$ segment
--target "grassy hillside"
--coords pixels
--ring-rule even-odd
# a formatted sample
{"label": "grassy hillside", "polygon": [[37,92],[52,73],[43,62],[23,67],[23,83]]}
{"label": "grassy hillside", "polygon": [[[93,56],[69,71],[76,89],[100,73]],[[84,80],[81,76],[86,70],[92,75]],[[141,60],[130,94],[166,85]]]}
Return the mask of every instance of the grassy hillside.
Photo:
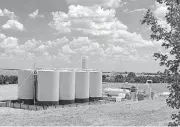
{"label": "grassy hillside", "polygon": [[15,125],[26,126],[38,126],[36,125],[42,126],[46,125],[53,126],[71,126],[69,125],[76,126],[104,126],[106,125],[113,126],[166,126],[169,121],[171,120],[170,115],[176,111],[168,107],[165,102],[165,98],[160,98],[156,100],[146,100],[138,102],[129,101],[116,103],[107,104],[103,104],[89,105],[77,107],[69,107],[63,108],[59,107],[55,109],[51,108],[47,110],[34,111],[30,111],[18,109],[6,108],[0,108],[0,122],[2,126],[10,125],[9,126]]}

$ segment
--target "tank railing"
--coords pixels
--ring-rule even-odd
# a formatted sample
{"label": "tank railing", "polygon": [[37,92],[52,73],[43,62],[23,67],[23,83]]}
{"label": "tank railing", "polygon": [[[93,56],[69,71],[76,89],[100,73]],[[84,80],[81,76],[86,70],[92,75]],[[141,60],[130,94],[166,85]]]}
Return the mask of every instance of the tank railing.
{"label": "tank railing", "polygon": [[[96,69],[89,69],[75,68],[50,68],[52,69],[48,68],[37,68],[35,69],[25,69],[27,70],[38,71],[42,70],[46,70],[49,71],[47,70],[54,71],[95,71],[102,72]],[[23,70],[22,68],[21,70]]]}

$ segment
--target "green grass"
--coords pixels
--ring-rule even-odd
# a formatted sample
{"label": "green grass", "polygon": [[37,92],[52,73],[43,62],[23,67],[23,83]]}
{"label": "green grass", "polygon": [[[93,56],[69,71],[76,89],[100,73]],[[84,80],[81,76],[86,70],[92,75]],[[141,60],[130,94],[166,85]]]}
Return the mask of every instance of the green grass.
{"label": "green grass", "polygon": [[[46,110],[35,111],[31,111],[19,109],[14,109],[10,108],[0,107],[0,125],[9,125],[7,126],[17,125],[24,126],[22,125],[28,126],[32,125],[33,126],[39,125],[40,126],[47,125],[56,126],[54,125],[63,126],[65,125],[68,126],[72,125],[77,126],[83,125],[84,126],[88,125],[91,126],[111,125],[122,126],[166,126],[171,119],[171,114],[177,111],[168,107],[165,101],[166,98],[160,97],[153,100],[146,100],[138,102],[139,101],[126,101],[115,103],[107,104],[85,105],[87,106],[73,107],[60,108],[55,109],[53,108]],[[7,85],[3,86],[0,86],[0,97],[4,99],[17,98],[17,85]],[[163,92],[168,91],[165,84],[153,84],[153,89],[158,92]],[[117,84],[109,83],[103,83],[103,88],[110,87],[108,86],[115,87],[119,87],[123,84],[115,83]],[[145,86],[142,84],[138,86],[143,90]]]}

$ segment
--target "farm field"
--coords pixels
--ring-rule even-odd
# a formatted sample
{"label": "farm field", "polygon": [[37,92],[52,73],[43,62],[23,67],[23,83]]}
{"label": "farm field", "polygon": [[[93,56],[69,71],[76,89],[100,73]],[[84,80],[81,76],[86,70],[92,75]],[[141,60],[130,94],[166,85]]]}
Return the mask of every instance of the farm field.
{"label": "farm field", "polygon": [[[34,126],[38,125],[42,126],[45,125],[49,125],[56,126],[54,125],[62,126],[66,125],[67,126],[73,125],[76,126],[80,125],[87,126],[85,125],[94,126],[103,126],[107,125],[125,126],[166,126],[169,121],[170,123],[172,113],[175,113],[176,110],[174,110],[168,107],[165,101],[166,97],[160,97],[153,100],[135,101],[126,101],[114,103],[107,104],[85,105],[87,106],[71,107],[61,108],[61,107],[54,109],[55,108],[50,108],[46,110],[34,111],[30,111],[26,110],[9,108],[5,107],[0,107],[0,125],[7,125],[11,126],[14,125],[18,125],[22,126],[23,125],[30,126],[30,125]],[[17,98],[17,85],[5,85],[0,87],[0,96],[4,99]],[[165,89],[166,84],[153,84],[154,88],[158,92],[164,92],[169,90]],[[123,84],[103,83],[103,88],[112,87],[119,87]],[[140,89],[145,89],[141,85]]]}

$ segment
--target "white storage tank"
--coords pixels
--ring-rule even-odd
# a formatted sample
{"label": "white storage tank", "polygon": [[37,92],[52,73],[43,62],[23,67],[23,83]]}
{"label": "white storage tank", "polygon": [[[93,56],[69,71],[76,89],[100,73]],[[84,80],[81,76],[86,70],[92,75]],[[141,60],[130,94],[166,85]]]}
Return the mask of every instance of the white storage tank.
{"label": "white storage tank", "polygon": [[38,84],[37,85],[37,104],[40,105],[55,105],[59,104],[59,73],[58,71],[48,70],[40,70],[38,71],[37,80]]}
{"label": "white storage tank", "polygon": [[74,71],[70,71],[66,70],[68,71],[63,70],[65,71],[60,71],[59,74],[59,104],[71,104],[75,102],[75,73]]}
{"label": "white storage tank", "polygon": [[89,72],[85,71],[77,71],[75,75],[75,102],[78,103],[84,103],[89,101]]}
{"label": "white storage tank", "polygon": [[90,71],[90,79],[89,83],[90,81],[89,86],[89,97],[90,101],[98,100],[102,99],[102,72],[94,71]]}
{"label": "white storage tank", "polygon": [[30,105],[34,103],[33,99],[34,97],[34,74],[33,70],[18,70],[18,100],[22,103],[26,104],[30,104]]}

